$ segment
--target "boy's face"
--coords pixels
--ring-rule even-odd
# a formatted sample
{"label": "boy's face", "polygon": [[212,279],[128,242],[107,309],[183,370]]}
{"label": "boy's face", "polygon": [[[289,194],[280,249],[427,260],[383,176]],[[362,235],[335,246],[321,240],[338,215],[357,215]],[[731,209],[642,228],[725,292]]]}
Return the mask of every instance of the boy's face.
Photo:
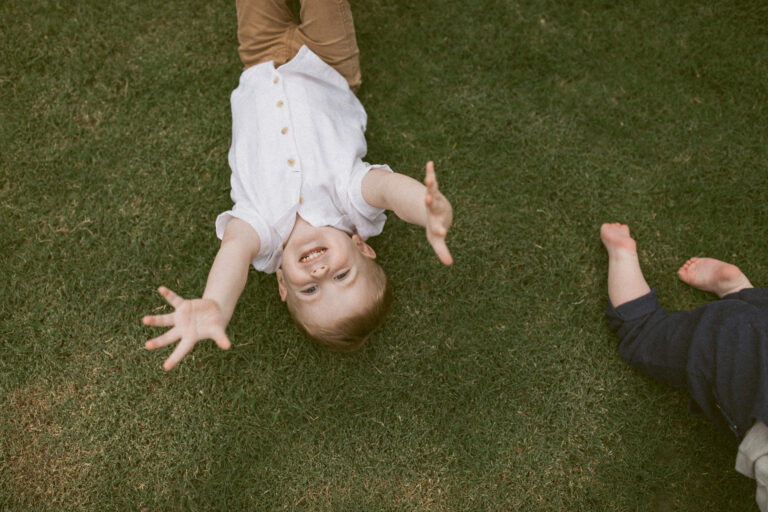
{"label": "boy's face", "polygon": [[333,325],[337,320],[352,315],[368,305],[375,291],[375,285],[371,276],[375,251],[356,235],[351,237],[342,231],[331,227],[314,227],[299,217],[283,251],[281,268],[277,272],[279,292],[282,300],[290,302],[294,311],[304,325],[311,326]]}

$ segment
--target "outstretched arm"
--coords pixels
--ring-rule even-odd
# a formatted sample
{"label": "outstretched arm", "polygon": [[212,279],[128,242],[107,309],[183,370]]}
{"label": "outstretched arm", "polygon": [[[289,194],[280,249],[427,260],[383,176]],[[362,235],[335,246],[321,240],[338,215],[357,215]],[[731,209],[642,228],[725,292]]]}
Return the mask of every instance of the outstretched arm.
{"label": "outstretched arm", "polygon": [[426,164],[426,175],[423,184],[407,176],[374,168],[367,173],[362,182],[362,194],[367,203],[373,206],[393,210],[398,217],[407,222],[425,227],[427,239],[441,262],[446,265],[451,265],[453,260],[444,239],[451,225],[453,216],[451,204],[439,190],[434,169],[434,165],[431,161]]}
{"label": "outstretched arm", "polygon": [[161,315],[145,316],[142,320],[145,325],[165,327],[171,327],[165,333],[146,342],[145,347],[150,350],[168,345],[179,341],[177,346],[165,362],[163,368],[170,371],[200,340],[213,339],[220,348],[226,350],[232,345],[226,334],[226,328],[232,316],[236,303],[244,288],[250,263],[258,253],[261,241],[255,231],[245,222],[234,217],[227,225],[220,248],[209,273],[205,290],[201,299],[184,299],[165,287],[161,287],[157,290],[176,310],[172,313]]}

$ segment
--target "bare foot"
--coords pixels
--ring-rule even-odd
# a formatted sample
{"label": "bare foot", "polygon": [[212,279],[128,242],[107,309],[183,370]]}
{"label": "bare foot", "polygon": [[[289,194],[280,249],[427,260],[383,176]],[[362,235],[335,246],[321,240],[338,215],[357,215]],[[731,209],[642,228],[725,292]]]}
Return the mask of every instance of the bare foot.
{"label": "bare foot", "polygon": [[636,243],[631,237],[629,227],[626,225],[618,223],[606,223],[601,226],[600,237],[609,254],[622,251],[628,251],[636,254]]}
{"label": "bare foot", "polygon": [[636,242],[631,238],[629,226],[618,223],[606,223],[601,226],[600,235],[609,257],[608,282],[608,293],[612,306],[617,307],[649,293],[650,289],[643,276],[639,263],[636,247]]}
{"label": "bare foot", "polygon": [[701,290],[715,293],[721,298],[728,294],[737,292],[743,289],[753,287],[748,279],[737,266],[712,258],[690,258],[677,272],[681,280],[694,287]]}

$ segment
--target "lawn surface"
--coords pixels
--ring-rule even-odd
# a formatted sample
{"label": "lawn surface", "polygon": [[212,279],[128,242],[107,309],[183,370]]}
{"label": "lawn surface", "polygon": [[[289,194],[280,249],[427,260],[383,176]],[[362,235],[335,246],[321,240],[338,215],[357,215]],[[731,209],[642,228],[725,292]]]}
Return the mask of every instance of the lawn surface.
{"label": "lawn surface", "polygon": [[201,510],[652,511],[753,510],[754,483],[732,471],[736,446],[727,436],[687,413],[687,397],[635,373],[620,359],[604,318],[607,258],[597,236],[602,221],[626,221],[637,239],[646,276],[669,309],[693,308],[713,298],[678,281],[674,272],[689,256],[708,255],[739,264],[755,284],[768,284],[768,38],[765,0],[586,2],[487,0],[353,1],[364,82],[359,95],[369,114],[367,159],[420,178],[425,160],[434,159],[443,190],[455,206],[455,222],[449,240],[456,264],[442,269],[419,230],[391,216],[383,234],[371,241],[397,293],[387,324],[358,353],[330,354],[299,338],[277,294],[275,278],[253,271],[228,330],[234,349],[225,353],[205,341],[171,373],[160,368],[169,351],[147,352],[142,342],[160,331],[141,326],[141,315],[169,310],[155,290],[161,283],[186,296],[199,296],[218,245],[212,226],[216,215],[229,207],[230,94],[239,77],[234,2],[205,0],[3,0],[0,4],[0,483],[0,510]]}

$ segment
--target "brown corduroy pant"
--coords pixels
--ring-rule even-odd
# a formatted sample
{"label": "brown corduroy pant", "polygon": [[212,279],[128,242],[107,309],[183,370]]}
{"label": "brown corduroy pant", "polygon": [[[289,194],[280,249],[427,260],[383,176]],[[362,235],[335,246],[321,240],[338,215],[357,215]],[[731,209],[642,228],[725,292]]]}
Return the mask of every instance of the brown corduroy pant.
{"label": "brown corduroy pant", "polygon": [[358,49],[351,10],[347,0],[302,0],[300,14],[301,24],[290,6],[291,0],[236,0],[237,11],[239,54],[246,69],[259,63],[273,60],[276,67],[288,61],[305,45],[344,77],[355,92],[359,89],[361,82]]}

